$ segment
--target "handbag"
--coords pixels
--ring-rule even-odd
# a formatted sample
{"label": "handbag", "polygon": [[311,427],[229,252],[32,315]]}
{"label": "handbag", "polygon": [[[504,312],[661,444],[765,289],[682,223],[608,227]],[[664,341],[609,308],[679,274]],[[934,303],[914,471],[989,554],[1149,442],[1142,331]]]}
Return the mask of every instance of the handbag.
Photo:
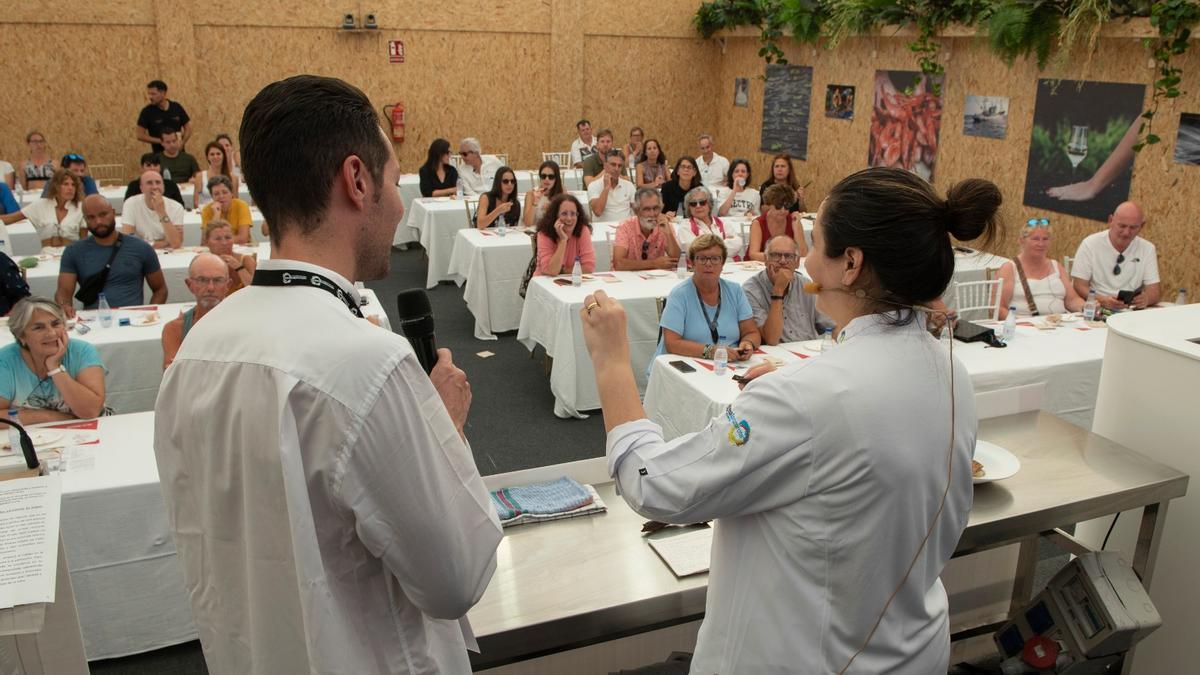
{"label": "handbag", "polygon": [[978,342],[984,342],[993,347],[1004,348],[1006,345],[997,338],[994,329],[985,327],[965,320],[955,322],[953,335],[955,339],[965,343]]}
{"label": "handbag", "polygon": [[519,296],[523,299],[526,297],[527,289],[532,277],[536,271],[537,265],[537,247],[536,232],[528,234],[531,238],[531,244],[533,248],[533,254],[521,281],[518,292]]}
{"label": "handbag", "polygon": [[87,307],[97,303],[99,295],[104,289],[114,260],[122,244],[122,234],[118,233],[117,240],[104,267],[99,272],[79,281],[79,288],[74,297]]}
{"label": "handbag", "polygon": [[1038,316],[1039,314],[1025,274],[1021,263],[1018,256],[1013,258],[1014,265],[1020,282],[1030,311],[1032,316]]}

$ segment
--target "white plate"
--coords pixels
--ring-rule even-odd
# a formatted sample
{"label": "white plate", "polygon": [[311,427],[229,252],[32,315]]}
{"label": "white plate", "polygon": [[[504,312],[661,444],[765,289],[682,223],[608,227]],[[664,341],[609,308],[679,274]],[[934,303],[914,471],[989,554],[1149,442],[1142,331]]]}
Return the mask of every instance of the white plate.
{"label": "white plate", "polygon": [[817,352],[822,352],[822,339],[814,339],[801,342],[800,346],[808,351]]}
{"label": "white plate", "polygon": [[148,318],[144,316],[135,316],[130,319],[130,326],[141,327],[156,325],[161,322],[161,317]]}
{"label": "white plate", "polygon": [[1020,460],[1009,451],[1001,447],[983,440],[977,440],[974,459],[983,465],[984,476],[979,478],[973,478],[973,483],[977,484],[1003,480],[1014,475],[1020,470]]}
{"label": "white plate", "polygon": [[[56,429],[29,429],[28,432],[35,448],[39,450],[46,446],[59,440],[64,436],[65,431]],[[8,435],[4,434],[0,443],[0,447],[7,448],[11,448],[9,441]]]}

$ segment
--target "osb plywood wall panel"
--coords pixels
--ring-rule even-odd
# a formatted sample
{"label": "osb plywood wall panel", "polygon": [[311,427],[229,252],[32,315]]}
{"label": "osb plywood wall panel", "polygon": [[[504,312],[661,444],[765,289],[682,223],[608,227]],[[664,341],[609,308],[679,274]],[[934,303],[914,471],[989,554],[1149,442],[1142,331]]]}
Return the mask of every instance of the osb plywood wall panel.
{"label": "osb plywood wall panel", "polygon": [[[219,12],[201,11],[196,18],[197,24],[235,26],[309,27],[334,27],[340,25],[343,13],[349,12],[361,17],[370,12],[375,13],[381,30],[401,29],[488,32],[547,32],[552,2],[540,0],[460,0],[450,3],[440,0],[306,0],[300,3],[293,0],[255,0],[223,7]],[[175,5],[183,4],[182,0],[158,0]]]}
{"label": "osb plywood wall panel", "polygon": [[0,24],[0,53],[4,54],[4,67],[0,69],[0,89],[6,96],[0,108],[0,157],[18,167],[29,156],[24,136],[35,128],[46,135],[53,158],[72,151],[81,153],[93,163],[134,162],[142,147],[135,139],[136,113],[144,103],[144,84],[155,75],[156,46],[153,25],[106,26],[100,30],[82,25]]}
{"label": "osb plywood wall panel", "polygon": [[713,113],[713,103],[719,94],[719,50],[713,42],[695,39],[628,38],[593,36],[586,39],[584,77],[585,84],[584,113],[591,119],[594,132],[603,127],[612,127],[616,144],[627,142],[629,130],[635,125],[643,127],[648,138],[656,137],[662,144],[667,157],[673,163],[681,154],[696,155],[696,135],[706,132],[716,133],[717,121]]}
{"label": "osb plywood wall panel", "polygon": [[[692,25],[692,19],[699,4],[698,0],[660,0],[652,4],[639,0],[607,0],[602,3],[589,3],[583,4],[589,18],[584,30],[590,35],[628,36],[637,37],[665,36],[693,38],[697,35]],[[560,0],[552,0],[557,4]]]}
{"label": "osb plywood wall panel", "polygon": [[[955,181],[980,175],[996,182],[1006,197],[1002,215],[1008,230],[992,249],[1009,257],[1017,252],[1016,238],[1019,225],[1032,216],[1048,216],[1054,225],[1053,256],[1073,255],[1082,237],[1106,227],[1103,223],[1062,214],[1039,212],[1021,205],[1033,118],[1037,78],[1049,76],[1038,71],[1035,64],[1020,60],[1009,67],[976,38],[944,40],[949,57],[943,96],[943,118],[934,183],[943,192]],[[858,38],[845,41],[835,52],[790,44],[786,48],[790,63],[813,66],[813,101],[807,161],[795,163],[802,182],[813,181],[807,192],[812,209],[839,179],[866,166],[874,71],[878,69],[917,70],[904,39]],[[1200,292],[1200,167],[1174,164],[1172,156],[1180,112],[1200,112],[1200,57],[1194,48],[1181,62],[1187,95],[1161,109],[1155,130],[1165,141],[1142,152],[1135,161],[1130,197],[1147,211],[1147,225],[1142,234],[1158,246],[1165,299],[1174,299],[1174,289],[1184,285],[1195,299]],[[752,161],[756,181],[768,176],[770,154],[758,152],[761,123],[764,63],[757,55],[758,41],[747,38],[728,39],[720,70],[721,91],[717,106],[720,151],[728,156],[743,155]],[[1055,74],[1063,78],[1150,84],[1149,55],[1138,40],[1106,39],[1087,70],[1077,58]],[[1010,97],[1007,138],[999,140],[962,135],[962,117],[967,93]],[[829,83],[856,86],[855,120],[849,121],[824,117],[824,95]],[[731,93],[734,77],[750,77],[750,107],[734,108]]]}

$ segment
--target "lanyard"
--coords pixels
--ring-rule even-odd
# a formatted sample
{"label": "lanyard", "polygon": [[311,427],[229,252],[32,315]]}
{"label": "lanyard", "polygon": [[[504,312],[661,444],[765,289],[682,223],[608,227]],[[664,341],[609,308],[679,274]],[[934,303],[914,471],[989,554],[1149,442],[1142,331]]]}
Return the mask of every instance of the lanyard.
{"label": "lanyard", "polygon": [[718,280],[718,300],[715,315],[710,319],[703,299],[697,286],[693,283],[703,316],[708,324],[713,344],[719,343],[719,335],[717,326],[719,319],[721,308],[720,284]]}
{"label": "lanyard", "polygon": [[337,297],[356,317],[363,318],[363,314],[352,298],[348,295],[335,283],[321,274],[293,269],[283,270],[265,270],[260,268],[255,271],[251,284],[257,286],[301,286],[319,289]]}

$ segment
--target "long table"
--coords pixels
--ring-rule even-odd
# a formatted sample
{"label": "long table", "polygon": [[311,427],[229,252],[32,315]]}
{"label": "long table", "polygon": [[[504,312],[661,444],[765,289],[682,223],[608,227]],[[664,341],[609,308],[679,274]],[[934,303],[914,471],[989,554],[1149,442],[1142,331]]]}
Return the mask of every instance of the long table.
{"label": "long table", "polygon": [[[1030,325],[1018,326],[1018,336],[1004,349],[991,348],[981,343],[954,343],[954,354],[968,369],[976,394],[1039,383],[1045,384],[1043,408],[1085,429],[1090,429],[1107,332],[1105,328],[1089,328],[1078,324],[1044,332]],[[662,426],[665,437],[669,439],[702,429],[738,396],[739,388],[732,378],[737,372],[731,370],[720,376],[714,374],[709,361],[666,354],[655,359],[646,391],[645,406],[648,417]],[[820,353],[804,343],[762,346],[763,356],[754,357],[749,363],[757,363],[766,357],[782,360],[785,364],[820,357]],[[670,366],[669,361],[682,360],[694,366],[695,372],[685,374]]]}

